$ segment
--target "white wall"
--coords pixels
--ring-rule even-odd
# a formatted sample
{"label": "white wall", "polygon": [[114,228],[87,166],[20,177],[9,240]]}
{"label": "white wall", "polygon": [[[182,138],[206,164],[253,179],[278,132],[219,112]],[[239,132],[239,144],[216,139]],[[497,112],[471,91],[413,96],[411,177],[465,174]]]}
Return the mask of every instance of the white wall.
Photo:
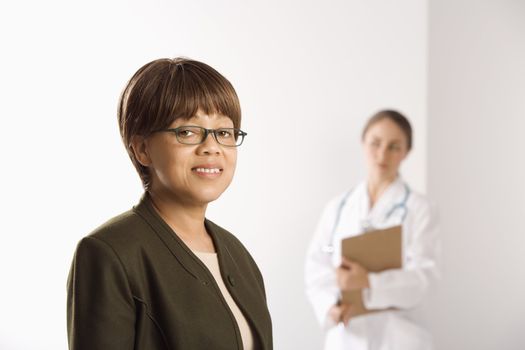
{"label": "white wall", "polygon": [[364,174],[358,136],[366,118],[382,107],[398,108],[412,118],[416,133],[415,149],[404,170],[407,178],[417,189],[426,190],[426,72],[427,18],[425,1],[270,1],[260,2],[232,1],[99,1],[77,2],[53,0],[0,4],[0,32],[2,36],[0,96],[2,172],[0,271],[2,282],[0,302],[0,349],[66,349],[65,305],[67,273],[76,242],[105,220],[127,209],[139,199],[141,185],[120,142],[116,120],[116,102],[122,87],[138,67],[155,58],[184,55],[210,63],[231,80],[240,95],[244,115],[243,128],[250,134],[240,150],[238,172],[230,190],[209,208],[209,217],[236,234],[249,247],[264,273],[273,321],[276,349],[319,349],[322,337],[303,292],[303,264],[305,249],[324,203],[332,196],[354,185]]}
{"label": "white wall", "polygon": [[461,0],[430,1],[429,125],[429,194],[439,201],[442,217],[443,257],[443,281],[431,309],[433,316],[430,321],[436,337],[438,350],[490,349],[520,350],[525,348],[525,229],[523,225],[525,208],[525,2],[516,0],[485,1]]}

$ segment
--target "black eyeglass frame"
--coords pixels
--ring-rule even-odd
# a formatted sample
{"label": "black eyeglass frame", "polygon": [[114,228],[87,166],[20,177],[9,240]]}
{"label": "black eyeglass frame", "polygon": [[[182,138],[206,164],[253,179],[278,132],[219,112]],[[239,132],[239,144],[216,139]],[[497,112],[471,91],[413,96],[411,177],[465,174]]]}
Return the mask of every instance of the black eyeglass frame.
{"label": "black eyeglass frame", "polygon": [[[212,134],[216,142],[222,146],[229,147],[238,147],[243,144],[244,138],[248,134],[240,129],[234,128],[226,128],[208,129],[200,126],[192,125],[184,125],[176,128],[159,129],[151,132],[151,133],[164,132],[169,132],[174,134],[178,142],[185,145],[198,145],[204,143],[207,138],[209,134]],[[179,140],[178,131],[185,128],[198,128],[204,131],[203,136],[200,142],[194,143],[183,142]],[[220,142],[217,137],[217,132],[221,131],[227,131],[232,132],[235,136],[236,140],[240,137],[241,139],[239,144],[231,145],[227,145]]]}

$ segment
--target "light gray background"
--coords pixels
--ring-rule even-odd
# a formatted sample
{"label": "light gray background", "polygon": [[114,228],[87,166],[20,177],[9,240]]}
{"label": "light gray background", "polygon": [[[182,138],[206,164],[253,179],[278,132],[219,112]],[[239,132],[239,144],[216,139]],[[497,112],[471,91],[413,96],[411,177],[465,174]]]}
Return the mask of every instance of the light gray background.
{"label": "light gray background", "polygon": [[183,55],[208,62],[232,81],[239,94],[243,111],[243,128],[250,134],[241,149],[235,182],[219,201],[210,205],[208,217],[235,233],[251,251],[265,275],[270,310],[274,319],[275,349],[319,349],[323,338],[303,293],[303,256],[324,202],[355,184],[364,174],[358,135],[367,117],[380,108],[395,107],[410,116],[416,132],[415,148],[402,171],[414,188],[430,194],[440,205],[443,225],[443,281],[422,312],[422,318],[434,332],[439,349],[519,349],[525,344],[524,323],[524,228],[518,227],[524,214],[524,113],[525,9],[521,1],[388,1],[190,1],[95,1],[80,3],[57,1],[0,4],[1,63],[0,67],[2,183],[0,266],[0,349],[65,349],[65,282],[76,242],[110,217],[130,208],[141,196],[140,182],[120,142],[116,120],[116,102],[125,83],[140,66],[155,58]]}
{"label": "light gray background", "polygon": [[432,301],[428,319],[432,326],[439,349],[494,349],[525,350],[525,228],[523,221],[525,212],[525,1],[499,1],[447,0],[442,1],[430,1],[429,12],[429,115],[428,191],[440,204],[442,220],[443,254],[443,280],[437,297]]}

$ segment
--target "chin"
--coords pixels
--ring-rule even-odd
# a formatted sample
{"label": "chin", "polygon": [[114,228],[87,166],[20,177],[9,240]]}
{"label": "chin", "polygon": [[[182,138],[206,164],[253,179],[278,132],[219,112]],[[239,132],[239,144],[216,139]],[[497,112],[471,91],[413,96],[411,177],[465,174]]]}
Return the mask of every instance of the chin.
{"label": "chin", "polygon": [[195,198],[199,200],[198,201],[202,203],[207,204],[216,200],[221,196],[224,191],[211,190],[209,191],[204,191],[195,195]]}
{"label": "chin", "polygon": [[389,178],[390,176],[390,171],[389,171],[385,169],[376,169],[373,173],[374,177],[379,178]]}
{"label": "chin", "polygon": [[387,167],[384,167],[378,166],[376,171],[381,174],[387,174],[391,173],[391,169]]}

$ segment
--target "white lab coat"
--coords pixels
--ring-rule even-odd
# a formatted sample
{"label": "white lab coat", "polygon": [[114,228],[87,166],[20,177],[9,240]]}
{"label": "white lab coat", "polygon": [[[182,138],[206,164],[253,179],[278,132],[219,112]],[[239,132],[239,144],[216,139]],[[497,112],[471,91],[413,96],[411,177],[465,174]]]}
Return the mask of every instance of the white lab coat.
{"label": "white lab coat", "polygon": [[[397,204],[402,202],[406,195],[406,186],[399,176],[384,192],[370,211],[369,199],[366,182],[361,183],[350,192],[346,192],[338,196],[327,204],[318,225],[307,255],[305,269],[306,292],[318,320],[326,332],[325,349],[337,350],[424,350],[432,348],[431,336],[425,329],[410,320],[410,310],[416,308],[438,277],[437,261],[439,250],[438,229],[436,212],[425,197],[410,190],[406,203],[406,215],[403,221],[404,209],[399,207],[387,218],[389,211]],[[403,268],[388,270],[377,273],[369,273],[370,288],[362,291],[365,305],[368,309],[396,307],[396,311],[384,311],[352,318],[346,327],[342,324],[335,325],[328,316],[329,309],[335,304],[339,294],[335,269],[341,264],[341,239],[363,233],[367,226],[379,229],[403,224]],[[342,208],[337,226],[335,227],[337,213],[341,202],[346,197],[346,203]],[[328,245],[332,245],[334,250],[332,254],[323,251]]]}

